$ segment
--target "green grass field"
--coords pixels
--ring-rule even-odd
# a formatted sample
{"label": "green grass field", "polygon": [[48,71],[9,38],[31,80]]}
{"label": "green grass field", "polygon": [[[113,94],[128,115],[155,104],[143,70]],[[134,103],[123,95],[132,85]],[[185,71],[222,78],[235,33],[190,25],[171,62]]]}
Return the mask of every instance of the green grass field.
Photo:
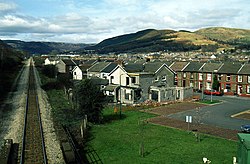
{"label": "green grass field", "polygon": [[[118,115],[114,117],[113,109],[106,109],[104,112],[104,118],[107,122],[101,125],[92,125],[91,132],[93,139],[88,144],[96,150],[104,164],[122,164],[127,163],[131,164],[138,163],[146,163],[150,164],[154,163],[173,164],[198,164],[202,163],[202,158],[207,157],[214,164],[232,163],[232,157],[236,156],[237,146],[237,142],[229,141],[227,140],[206,135],[202,135],[201,142],[197,142],[193,133],[188,132],[147,123],[138,125],[139,120],[146,119],[154,116],[153,115],[137,111],[129,111],[123,112],[123,118],[120,120]],[[139,153],[140,143],[144,142],[144,157],[141,157]]]}

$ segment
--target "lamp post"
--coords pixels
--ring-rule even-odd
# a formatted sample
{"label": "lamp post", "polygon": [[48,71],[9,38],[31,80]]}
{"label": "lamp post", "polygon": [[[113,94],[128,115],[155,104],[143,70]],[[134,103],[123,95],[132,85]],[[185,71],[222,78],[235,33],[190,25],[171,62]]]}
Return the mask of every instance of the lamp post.
{"label": "lamp post", "polygon": [[204,77],[203,66],[202,68],[202,102],[204,99],[204,92],[203,94],[204,90]]}
{"label": "lamp post", "polygon": [[213,82],[213,72],[212,70],[211,79],[211,104],[212,102],[212,92],[213,86],[212,88]]}

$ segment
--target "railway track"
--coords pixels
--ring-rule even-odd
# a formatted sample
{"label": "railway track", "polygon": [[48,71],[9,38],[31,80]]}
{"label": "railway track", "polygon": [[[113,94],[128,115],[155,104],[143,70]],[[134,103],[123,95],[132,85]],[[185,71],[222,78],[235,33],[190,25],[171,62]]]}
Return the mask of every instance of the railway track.
{"label": "railway track", "polygon": [[23,138],[21,147],[21,151],[20,164],[47,164],[47,160],[44,141],[43,134],[42,124],[40,114],[40,112],[38,100],[36,89],[36,82],[34,74],[34,68],[33,61],[31,58],[30,67],[29,80],[28,89],[28,93],[26,103],[26,108],[24,126],[23,134]]}

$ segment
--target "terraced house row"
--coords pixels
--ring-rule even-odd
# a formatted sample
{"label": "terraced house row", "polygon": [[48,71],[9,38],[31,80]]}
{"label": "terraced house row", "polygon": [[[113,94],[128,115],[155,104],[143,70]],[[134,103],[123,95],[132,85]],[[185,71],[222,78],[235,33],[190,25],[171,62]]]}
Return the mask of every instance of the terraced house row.
{"label": "terraced house row", "polygon": [[234,63],[214,62],[210,61],[206,62],[183,62],[177,61],[139,62],[139,63],[120,61],[75,61],[71,60],[61,60],[56,64],[60,73],[68,73],[73,80],[81,80],[85,78],[93,79],[97,79],[96,81],[100,87],[107,96],[113,97],[113,101],[117,102],[121,101],[128,104],[139,103],[148,100],[152,100],[160,102],[169,101],[180,101],[192,98],[193,94],[193,91],[211,90],[214,78],[216,78],[219,83],[219,91],[223,92],[226,95],[236,95],[250,97],[250,64],[246,63]]}
{"label": "terraced house row", "polygon": [[169,67],[176,71],[177,74],[178,84],[176,85],[184,87],[189,86],[196,90],[202,91],[204,89],[211,89],[214,77],[219,81],[219,91],[223,91],[225,95],[237,95],[241,96],[250,97],[250,64],[246,63],[220,63],[208,62],[204,63],[196,62],[174,62]]}

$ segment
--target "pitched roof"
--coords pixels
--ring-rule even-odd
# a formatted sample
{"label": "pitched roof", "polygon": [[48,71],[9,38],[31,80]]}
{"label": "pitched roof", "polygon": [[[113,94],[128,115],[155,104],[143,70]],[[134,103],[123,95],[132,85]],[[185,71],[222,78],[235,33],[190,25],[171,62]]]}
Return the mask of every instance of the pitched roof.
{"label": "pitched roof", "polygon": [[202,68],[200,71],[205,72],[214,72],[214,70],[219,70],[223,64],[224,63],[206,63]]}
{"label": "pitched roof", "polygon": [[180,62],[179,61],[172,63],[170,66],[170,68],[176,72],[176,71],[180,71],[189,63],[187,62]]}
{"label": "pitched roof", "polygon": [[66,65],[71,66],[75,66],[76,64],[73,60],[69,59],[62,59],[62,60]]}
{"label": "pitched roof", "polygon": [[204,63],[196,62],[190,62],[186,67],[184,70],[186,72],[198,72],[200,68],[201,68]]}
{"label": "pitched roof", "polygon": [[81,64],[83,65],[79,66],[82,71],[84,72],[88,71],[86,70],[88,69],[93,65],[89,64]]}
{"label": "pitched roof", "polygon": [[124,66],[124,70],[127,72],[132,73],[139,72],[143,72],[144,68],[145,67],[141,64],[129,63],[131,64],[127,64]]}
{"label": "pitched roof", "polygon": [[236,63],[230,62],[232,63],[224,63],[222,67],[218,70],[218,73],[224,73],[233,74],[237,74],[237,73],[241,67],[242,65],[240,63]]}
{"label": "pitched roof", "polygon": [[246,64],[244,65],[243,66],[239,71],[238,74],[246,74],[250,75],[250,64]]}
{"label": "pitched roof", "polygon": [[147,62],[149,63],[145,63],[144,66],[144,72],[156,73],[155,72],[165,63],[161,62]]}
{"label": "pitched roof", "polygon": [[109,62],[99,62],[95,64],[91,67],[90,67],[88,71],[91,72],[100,72],[111,63]]}
{"label": "pitched roof", "polygon": [[111,63],[103,69],[102,72],[109,73],[119,64],[116,63]]}
{"label": "pitched roof", "polygon": [[98,61],[96,60],[86,60],[82,63],[87,64],[91,64],[92,65],[96,63]]}
{"label": "pitched roof", "polygon": [[75,62],[77,66],[78,64],[78,66],[83,62],[80,60],[73,60],[74,64]]}

